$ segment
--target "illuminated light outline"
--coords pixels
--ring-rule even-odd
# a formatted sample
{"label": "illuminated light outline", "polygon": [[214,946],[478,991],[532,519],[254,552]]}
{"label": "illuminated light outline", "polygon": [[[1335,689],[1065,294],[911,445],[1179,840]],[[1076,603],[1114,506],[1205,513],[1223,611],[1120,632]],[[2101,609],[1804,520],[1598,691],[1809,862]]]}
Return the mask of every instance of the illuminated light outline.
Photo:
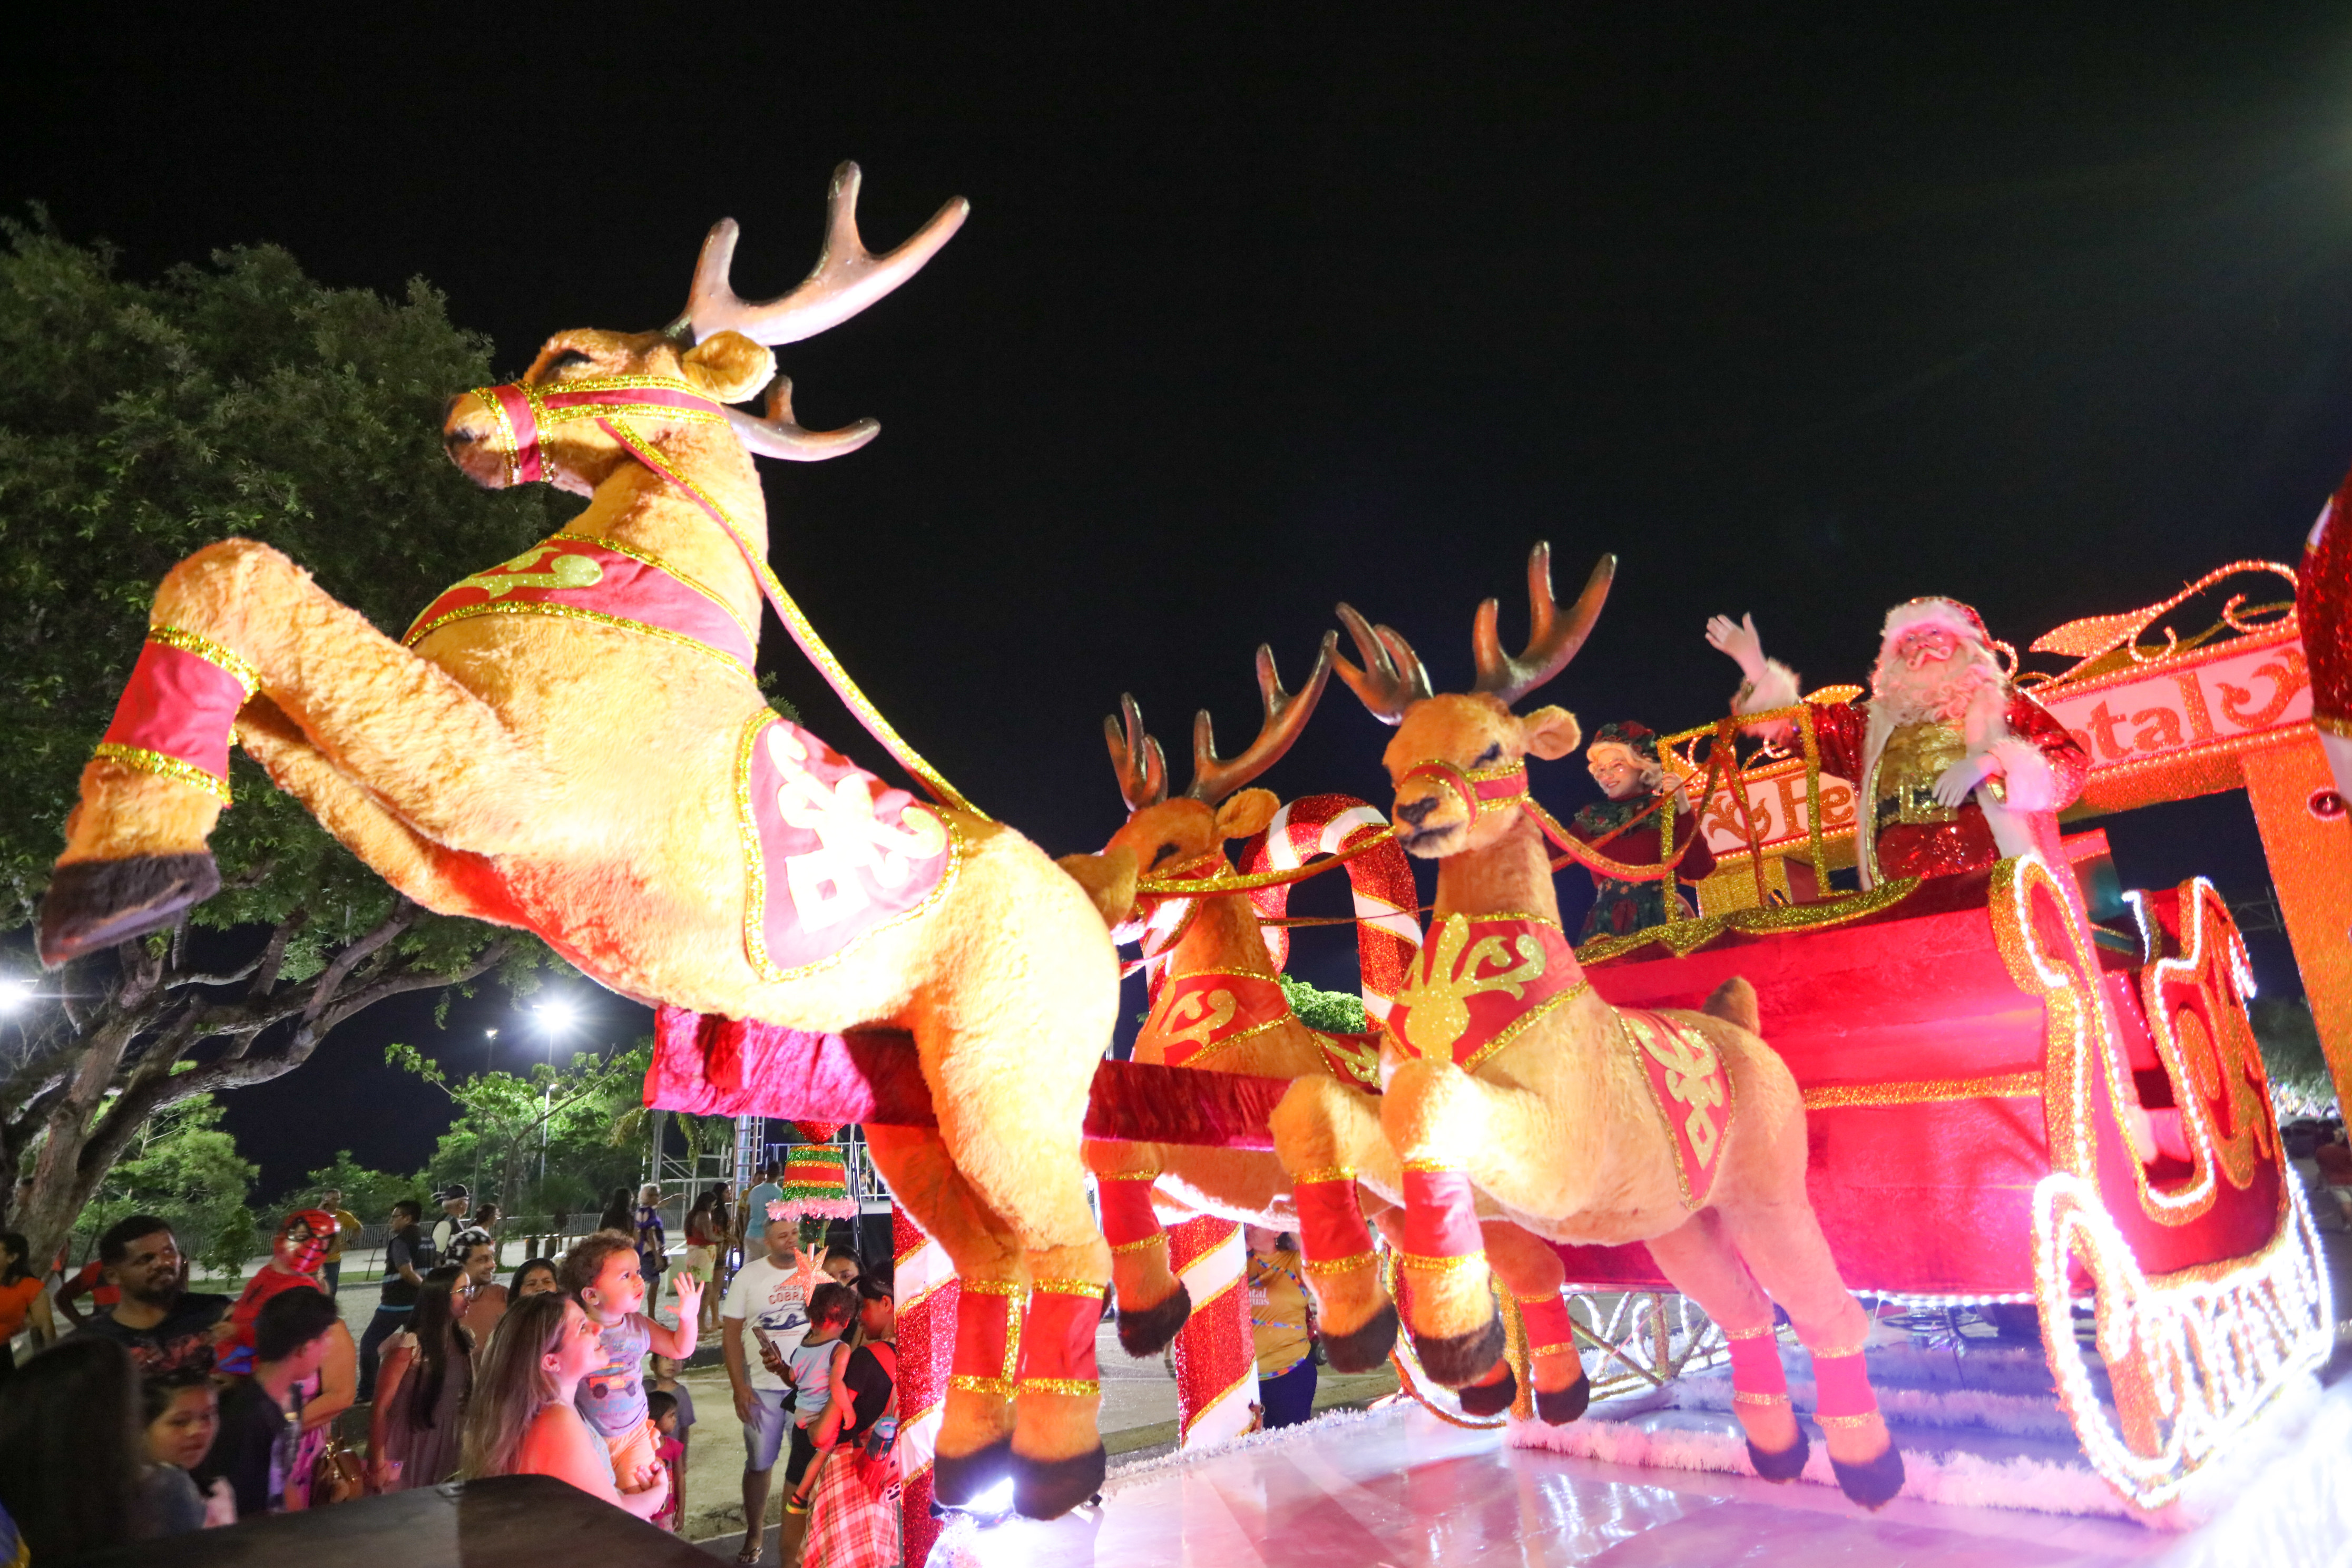
{"label": "illuminated light outline", "polygon": [[[2210,961],[2206,952],[2208,911],[2217,911],[2223,922],[2221,948],[2242,997],[2252,996],[2252,972],[2241,940],[2217,891],[2206,879],[2196,876],[2181,885],[2183,951],[2179,958],[2158,958],[2143,970],[2141,995],[2160,1058],[2171,1081],[2186,1122],[2193,1126],[2196,1165],[2209,1189],[2214,1187],[2213,1171],[2218,1167],[2232,1185],[2243,1191],[2250,1182],[2240,1182],[2221,1156],[2221,1142],[2211,1122],[2212,1108],[2196,1083],[2172,1025],[2174,1011],[2163,1005],[2166,986],[2176,986],[2200,994],[2215,1018],[2243,1007],[2226,1008],[2205,977]],[[2274,1163],[2280,1154],[2274,1126],[2266,1135],[2258,1122],[2241,1131],[2257,1156],[2267,1141]],[[2263,1071],[2258,1045],[2251,1052],[2242,1047],[2236,1053],[2242,1068],[2250,1062],[2261,1077],[2253,1086],[2266,1107],[2269,1101],[2267,1073]],[[2223,1077],[2223,1051],[2216,1026],[2212,1046],[2217,1079]],[[2224,1080],[2218,1090],[2222,1099],[2230,1098],[2230,1085]]]}
{"label": "illuminated light outline", "polygon": [[[2332,1351],[2334,1310],[2326,1272],[2316,1267],[2317,1236],[2297,1182],[2282,1183],[2287,1199],[2273,1240],[2251,1258],[2154,1277],[2142,1274],[2128,1244],[2105,1211],[2095,1186],[2072,1173],[2058,1172],[2037,1184],[2032,1202],[2034,1259],[2044,1337],[2063,1404],[2094,1468],[2130,1502],[2152,1510],[2175,1499],[2189,1478],[2228,1441],[2252,1425],[2296,1374],[2316,1372]],[[2109,1368],[2138,1364],[2169,1428],[2160,1453],[2149,1457],[2132,1449],[2098,1399],[2073,1329],[2067,1291],[2068,1262],[2080,1239],[2097,1289],[2097,1342]]]}

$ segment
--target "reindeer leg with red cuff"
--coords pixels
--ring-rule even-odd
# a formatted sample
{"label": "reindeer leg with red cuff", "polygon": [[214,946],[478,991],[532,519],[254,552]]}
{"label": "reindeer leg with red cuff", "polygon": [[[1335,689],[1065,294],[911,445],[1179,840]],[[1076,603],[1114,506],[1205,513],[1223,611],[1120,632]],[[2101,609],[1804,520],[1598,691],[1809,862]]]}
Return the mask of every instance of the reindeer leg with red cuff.
{"label": "reindeer leg with red cuff", "polygon": [[1490,1271],[1475,1205],[1474,1188],[1467,1172],[1451,1162],[1420,1156],[1404,1161],[1404,1244],[1399,1261],[1415,1353],[1433,1381],[1457,1390],[1497,1382],[1494,1369],[1505,1352],[1506,1333],[1493,1299]]}
{"label": "reindeer leg with red cuff", "polygon": [[1032,1519],[1055,1519],[1098,1493],[1107,1473],[1107,1454],[1096,1429],[1101,1391],[1094,1346],[1102,1307],[1101,1287],[1084,1279],[1038,1279],[1032,1287],[1020,1340],[1013,1464],[1016,1511]]}
{"label": "reindeer leg with red cuff", "polygon": [[1017,1385],[1025,1289],[1011,1280],[968,1279],[960,1280],[954,1344],[945,1409],[934,1460],[934,1495],[941,1504],[952,1507],[969,1503],[1001,1481],[1012,1470],[1012,1403]]}
{"label": "reindeer leg with red cuff", "polygon": [[1813,1352],[1811,1362],[1817,1390],[1815,1419],[1822,1426],[1837,1483],[1850,1500],[1870,1510],[1878,1508],[1899,1493],[1906,1479],[1903,1461],[1885,1425],[1867,1376],[1861,1346],[1835,1352]]}
{"label": "reindeer leg with red cuff", "polygon": [[1156,1168],[1112,1173],[1102,1169],[1106,1163],[1142,1152],[1149,1145],[1088,1142],[1085,1154],[1096,1172],[1104,1238],[1108,1245],[1118,1310],[1118,1331],[1120,1346],[1129,1356],[1140,1359],[1157,1356],[1171,1343],[1191,1315],[1192,1304],[1189,1291],[1171,1266],[1167,1234],[1155,1211],[1152,1188],[1159,1173]]}
{"label": "reindeer leg with red cuff", "polygon": [[[1779,1352],[1775,1324],[1769,1321],[1755,1328],[1725,1331],[1730,1353],[1735,1410],[1746,1433],[1748,1454],[1757,1476],[1769,1481],[1783,1482],[1798,1479],[1810,1457],[1810,1444],[1796,1423]],[[1779,1429],[1792,1435],[1767,1446],[1758,1442],[1758,1428]]]}

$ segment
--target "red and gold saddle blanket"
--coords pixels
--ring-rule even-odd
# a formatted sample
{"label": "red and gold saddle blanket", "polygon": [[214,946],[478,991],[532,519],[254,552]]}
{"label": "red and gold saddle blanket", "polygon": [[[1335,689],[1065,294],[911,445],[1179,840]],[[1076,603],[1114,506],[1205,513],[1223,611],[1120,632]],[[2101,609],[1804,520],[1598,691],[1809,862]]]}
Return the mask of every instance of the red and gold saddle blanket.
{"label": "red and gold saddle blanket", "polygon": [[402,641],[410,647],[441,626],[489,615],[530,615],[572,618],[656,637],[691,647],[751,672],[756,655],[755,627],[744,625],[719,595],[655,555],[611,541],[557,534],[497,567],[468,576],[444,592],[413,623]]}
{"label": "red and gold saddle blanket", "polygon": [[1206,1066],[1205,1058],[1233,1045],[1275,1027],[1292,1015],[1278,982],[1272,977],[1236,972],[1208,971],[1171,977],[1161,987],[1148,1027],[1162,1043],[1162,1062],[1169,1067]]}
{"label": "red and gold saddle blanket", "polygon": [[1664,1122],[1675,1157],[1683,1203],[1693,1211],[1706,1204],[1734,1112],[1732,1087],[1716,1047],[1696,1028],[1655,1013],[1620,1008],[1618,1017],[1630,1051],[1645,1073],[1651,1094]]}
{"label": "red and gold saddle blanket", "polygon": [[746,872],[745,942],[750,963],[764,981],[784,982],[838,958],[868,935],[925,910],[953,884],[960,844],[950,818],[848,762],[811,733],[772,711],[761,711],[747,721],[739,742],[735,789]]}
{"label": "red and gold saddle blanket", "polygon": [[1448,1053],[1465,1071],[1471,1071],[1549,1011],[1587,989],[1568,942],[1558,924],[1541,917],[1513,915],[1472,917],[1454,912],[1442,921],[1421,948],[1394,999],[1384,1026],[1406,1052],[1421,1058]]}

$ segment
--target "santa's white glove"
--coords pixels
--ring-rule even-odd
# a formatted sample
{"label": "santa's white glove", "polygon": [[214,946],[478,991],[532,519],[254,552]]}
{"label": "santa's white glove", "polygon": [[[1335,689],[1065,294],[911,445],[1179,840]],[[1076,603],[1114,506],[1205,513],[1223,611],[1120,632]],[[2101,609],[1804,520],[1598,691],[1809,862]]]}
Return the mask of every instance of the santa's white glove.
{"label": "santa's white glove", "polygon": [[1751,681],[1761,680],[1766,672],[1767,661],[1761,648],[1760,637],[1754,624],[1752,614],[1747,614],[1737,623],[1723,616],[1710,617],[1705,634],[1710,645],[1735,660]]}
{"label": "santa's white glove", "polygon": [[2001,769],[1998,760],[1988,753],[1975,757],[1965,758],[1946,769],[1937,778],[1933,787],[1933,793],[1939,805],[1948,808],[1956,808],[1964,804],[1982,781]]}

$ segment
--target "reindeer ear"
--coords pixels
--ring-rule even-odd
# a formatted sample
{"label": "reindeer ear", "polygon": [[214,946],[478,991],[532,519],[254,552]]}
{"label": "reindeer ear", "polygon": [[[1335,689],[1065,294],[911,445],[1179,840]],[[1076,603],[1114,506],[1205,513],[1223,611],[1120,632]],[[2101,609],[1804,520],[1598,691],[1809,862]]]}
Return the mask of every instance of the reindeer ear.
{"label": "reindeer ear", "polygon": [[751,399],[775,376],[775,363],[772,350],[733,331],[718,331],[681,357],[684,377],[718,401],[730,405]]}
{"label": "reindeer ear", "polygon": [[1558,706],[1545,706],[1522,718],[1520,722],[1529,752],[1547,761],[1557,760],[1573,754],[1582,739],[1580,726],[1573,714]]}
{"label": "reindeer ear", "polygon": [[1274,792],[1262,788],[1248,788],[1239,792],[1223,804],[1215,814],[1215,832],[1222,840],[1246,837],[1265,830],[1279,808],[1279,802]]}

